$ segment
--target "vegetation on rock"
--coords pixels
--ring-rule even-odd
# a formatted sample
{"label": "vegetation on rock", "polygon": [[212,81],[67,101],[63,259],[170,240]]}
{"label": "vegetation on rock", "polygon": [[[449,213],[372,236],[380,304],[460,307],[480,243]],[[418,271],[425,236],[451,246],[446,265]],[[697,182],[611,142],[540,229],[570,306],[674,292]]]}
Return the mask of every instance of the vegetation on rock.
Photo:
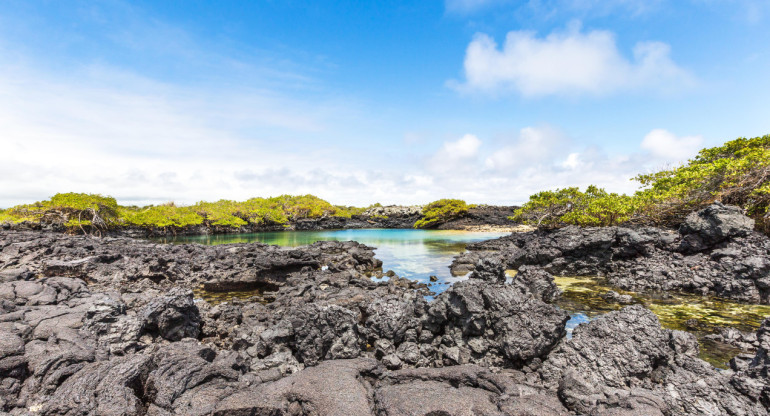
{"label": "vegetation on rock", "polygon": [[577,188],[567,188],[540,192],[530,197],[529,201],[516,211],[511,219],[542,227],[557,227],[567,225],[592,225],[605,226],[628,222],[662,225],[677,225],[689,212],[703,207],[715,201],[741,206],[748,214],[756,219],[758,226],[768,228],[766,217],[770,203],[770,135],[749,139],[741,138],[728,142],[721,146],[701,150],[696,157],[681,166],[650,174],[639,175],[635,179],[643,186],[632,196],[611,193],[592,185],[582,192]]}
{"label": "vegetation on rock", "polygon": [[96,194],[74,193],[61,193],[55,195],[49,200],[12,207],[4,211],[0,218],[0,222],[21,222],[26,221],[42,223],[58,223],[70,228],[82,228],[87,227],[92,230],[104,231],[118,221],[118,214],[119,206],[114,198]]}
{"label": "vegetation on rock", "polygon": [[565,188],[552,191],[543,191],[531,196],[529,201],[516,211],[510,219],[537,226],[554,227],[568,224],[587,226],[612,226],[629,220],[635,209],[634,198],[629,196],[606,192],[604,189],[591,185],[583,192],[576,187]]}
{"label": "vegetation on rock", "polygon": [[430,203],[423,207],[423,217],[414,224],[414,228],[427,228],[439,225],[448,221],[459,217],[465,214],[471,206],[462,200],[456,199],[442,199]]}
{"label": "vegetation on rock", "polygon": [[202,225],[234,229],[249,225],[285,225],[292,221],[321,218],[330,216],[348,218],[363,212],[365,208],[335,206],[324,200],[312,195],[293,196],[289,195],[267,198],[254,198],[241,202],[229,200],[222,200],[215,202],[199,202],[190,206],[178,206],[172,203],[142,207],[128,206],[119,206],[114,198],[99,195],[76,193],[57,194],[49,200],[26,205],[21,205],[0,211],[0,223],[5,222],[19,223],[23,222],[60,224],[69,229],[86,231],[85,226],[91,231],[123,226],[134,226],[165,229],[169,227],[180,228]]}

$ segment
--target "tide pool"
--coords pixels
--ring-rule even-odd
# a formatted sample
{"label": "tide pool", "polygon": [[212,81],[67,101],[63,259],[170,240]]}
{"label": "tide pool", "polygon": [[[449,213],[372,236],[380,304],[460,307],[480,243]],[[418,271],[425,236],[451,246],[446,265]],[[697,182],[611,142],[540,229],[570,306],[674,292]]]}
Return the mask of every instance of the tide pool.
{"label": "tide pool", "polygon": [[[314,231],[287,231],[241,234],[186,236],[159,239],[171,243],[197,243],[206,245],[257,242],[290,247],[311,244],[317,241],[355,241],[375,248],[375,256],[383,262],[383,271],[392,270],[401,277],[427,284],[431,284],[430,289],[439,294],[455,282],[465,279],[465,276],[452,276],[449,269],[454,256],[463,252],[466,244],[500,237],[509,234],[504,232],[477,232],[445,230],[387,229],[352,229],[348,230]],[[437,282],[430,282],[430,276],[436,276]]]}

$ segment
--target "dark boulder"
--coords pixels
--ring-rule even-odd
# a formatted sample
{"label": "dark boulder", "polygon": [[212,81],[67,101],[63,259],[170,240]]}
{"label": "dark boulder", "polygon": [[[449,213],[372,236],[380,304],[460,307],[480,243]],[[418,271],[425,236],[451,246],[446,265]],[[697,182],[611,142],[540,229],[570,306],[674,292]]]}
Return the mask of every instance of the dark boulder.
{"label": "dark boulder", "polygon": [[520,368],[535,359],[545,356],[558,341],[566,335],[565,325],[569,317],[567,313],[511,285],[499,283],[495,284],[473,279],[456,284],[440,295],[430,305],[428,311],[430,328],[434,334],[443,333],[441,344],[438,348],[443,355],[445,364],[462,364],[473,363]]}
{"label": "dark boulder", "polygon": [[523,265],[519,268],[518,273],[512,278],[512,284],[519,287],[524,291],[528,291],[545,302],[550,303],[555,302],[561,296],[562,292],[557,286],[552,275],[539,267]]}
{"label": "dark boulder", "polygon": [[698,344],[692,335],[679,331],[663,330],[653,313],[638,304],[602,316],[589,323],[578,326],[573,333],[573,338],[560,344],[550,355],[538,372],[546,385],[556,389],[562,402],[573,412],[589,414],[634,414],[643,410],[646,414],[709,414],[766,415],[766,409],[731,386],[729,375],[723,374],[697,358]]}
{"label": "dark boulder", "polygon": [[470,275],[470,279],[477,279],[490,282],[504,282],[506,279],[505,268],[501,261],[492,257],[483,257],[476,262],[475,268],[474,272]]}
{"label": "dark boulder", "polygon": [[141,311],[140,318],[143,323],[143,331],[163,338],[170,341],[178,341],[185,337],[196,338],[200,335],[200,326],[201,320],[199,312],[193,301],[193,293],[190,289],[174,288],[164,295],[150,301]]}
{"label": "dark boulder", "polygon": [[745,215],[740,207],[724,205],[719,201],[699,211],[690,213],[680,227],[679,231],[683,238],[681,243],[682,251],[693,252],[701,251],[731,238],[748,236],[754,229],[755,221]]}

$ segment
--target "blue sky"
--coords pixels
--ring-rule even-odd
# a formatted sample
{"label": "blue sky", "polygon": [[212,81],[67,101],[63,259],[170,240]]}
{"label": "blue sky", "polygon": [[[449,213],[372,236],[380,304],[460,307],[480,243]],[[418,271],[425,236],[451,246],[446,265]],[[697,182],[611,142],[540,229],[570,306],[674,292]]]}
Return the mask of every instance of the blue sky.
{"label": "blue sky", "polygon": [[742,137],[770,134],[770,4],[765,0],[530,0],[460,0],[407,2],[187,1],[9,1],[0,2],[0,201],[0,207],[43,199],[59,191],[106,193],[125,203],[194,202],[198,200],[236,199],[292,193],[312,193],[339,204],[420,203],[451,196],[477,203],[518,204],[538,190],[595,183],[612,191],[631,192],[637,187],[630,177],[685,161],[703,147]]}

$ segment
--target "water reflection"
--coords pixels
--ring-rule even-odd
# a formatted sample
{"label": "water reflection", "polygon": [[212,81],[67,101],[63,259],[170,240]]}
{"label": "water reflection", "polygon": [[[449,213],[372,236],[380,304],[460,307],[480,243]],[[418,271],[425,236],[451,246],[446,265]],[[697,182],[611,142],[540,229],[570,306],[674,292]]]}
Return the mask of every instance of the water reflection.
{"label": "water reflection", "polygon": [[[509,234],[504,232],[478,232],[438,230],[390,229],[357,229],[355,230],[309,231],[287,231],[241,234],[186,236],[159,239],[159,241],[171,243],[196,243],[210,245],[218,244],[259,242],[284,246],[297,246],[311,244],[317,241],[355,241],[375,248],[375,256],[382,261],[384,271],[392,270],[401,277],[428,284],[433,292],[440,293],[447,289],[452,283],[465,279],[461,276],[452,276],[449,268],[454,256],[463,252],[466,244],[500,237]],[[436,276],[437,282],[431,282],[430,276]]]}

